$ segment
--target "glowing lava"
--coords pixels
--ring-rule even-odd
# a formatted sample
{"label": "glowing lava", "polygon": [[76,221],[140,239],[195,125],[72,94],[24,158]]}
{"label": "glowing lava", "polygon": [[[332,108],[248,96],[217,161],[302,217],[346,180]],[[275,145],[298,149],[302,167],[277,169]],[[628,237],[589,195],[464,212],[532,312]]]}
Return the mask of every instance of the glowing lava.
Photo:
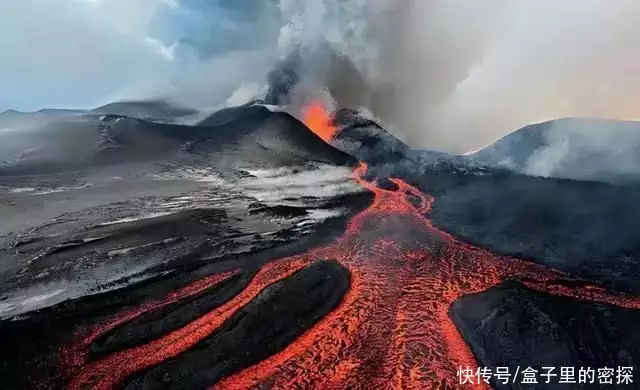
{"label": "glowing lava", "polygon": [[337,129],[332,123],[332,117],[326,109],[323,104],[317,101],[313,101],[303,109],[303,121],[307,127],[313,131],[317,135],[327,142],[333,138],[337,130]]}
{"label": "glowing lava", "polygon": [[[306,388],[343,389],[389,388],[394,389],[446,389],[459,387],[456,371],[459,366],[476,366],[475,358],[447,314],[450,306],[458,297],[483,291],[507,279],[522,279],[530,287],[553,294],[609,303],[630,308],[640,308],[640,299],[611,293],[597,286],[568,287],[556,282],[560,278],[570,279],[560,272],[518,259],[501,257],[461,241],[435,227],[424,215],[430,211],[434,199],[397,178],[391,180],[398,188],[394,190],[382,189],[362,178],[367,168],[363,163],[355,170],[355,180],[375,194],[372,205],[351,220],[344,234],[334,244],[298,255],[276,260],[264,266],[241,294],[187,325],[151,342],[117,352],[74,369],[69,388],[112,388],[132,375],[178,355],[209,335],[240,308],[246,305],[268,286],[286,278],[317,259],[335,259],[351,271],[351,286],[340,305],[284,349],[257,364],[235,373],[212,385],[220,389],[244,389],[264,386],[276,389]],[[91,334],[92,339],[114,327],[111,322]],[[226,274],[199,284],[212,286],[230,275]],[[127,321],[140,313],[135,312],[124,317]],[[79,346],[87,348],[86,340]]]}

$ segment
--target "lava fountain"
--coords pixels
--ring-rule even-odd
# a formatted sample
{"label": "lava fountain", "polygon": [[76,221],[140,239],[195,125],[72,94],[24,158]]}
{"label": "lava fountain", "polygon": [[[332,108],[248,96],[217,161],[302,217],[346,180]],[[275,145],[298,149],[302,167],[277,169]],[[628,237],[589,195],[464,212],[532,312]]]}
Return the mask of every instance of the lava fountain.
{"label": "lava fountain", "polygon": [[303,110],[303,121],[309,129],[325,141],[328,142],[334,137],[337,130],[335,126],[333,126],[332,121],[333,120],[332,115],[328,112],[323,104],[319,101],[311,101]]}
{"label": "lava fountain", "polygon": [[[376,196],[368,208],[352,218],[343,235],[332,244],[294,256],[275,260],[262,267],[242,292],[222,305],[186,325],[152,341],[90,361],[86,350],[96,338],[146,311],[153,310],[225,279],[231,274],[210,277],[171,295],[164,301],[152,303],[136,311],[124,313],[109,323],[97,328],[70,349],[75,359],[68,367],[70,375],[69,389],[89,388],[108,389],[120,385],[132,376],[183,353],[215,331],[238,310],[249,303],[268,287],[290,276],[319,259],[336,260],[351,272],[350,289],[337,307],[285,348],[258,363],[233,373],[210,385],[217,389],[242,389],[267,387],[277,389],[304,388],[345,389],[391,388],[396,389],[447,389],[459,387],[456,372],[459,366],[476,367],[476,361],[448,314],[449,306],[461,296],[481,292],[507,279],[519,279],[529,287],[553,294],[613,304],[629,308],[640,308],[640,299],[610,292],[594,284],[571,287],[559,279],[573,280],[562,273],[530,262],[499,256],[464,242],[439,229],[425,216],[430,212],[434,199],[400,179],[391,179],[394,189],[380,188],[364,178],[368,166],[361,164],[354,170],[354,179]],[[334,133],[325,132],[329,117],[322,106],[311,106],[307,111],[310,126],[325,139]]]}

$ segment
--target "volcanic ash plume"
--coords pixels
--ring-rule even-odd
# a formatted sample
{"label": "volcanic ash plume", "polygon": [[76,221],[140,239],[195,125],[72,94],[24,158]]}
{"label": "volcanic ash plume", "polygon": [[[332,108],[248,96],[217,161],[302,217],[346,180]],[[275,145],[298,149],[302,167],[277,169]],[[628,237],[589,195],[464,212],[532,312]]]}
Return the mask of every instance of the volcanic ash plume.
{"label": "volcanic ash plume", "polygon": [[341,1],[315,0],[300,2],[282,0],[280,4],[284,24],[280,31],[279,49],[287,55],[270,75],[268,102],[286,104],[299,116],[305,101],[320,99],[333,108],[366,108],[396,135],[417,147],[463,152],[483,146],[506,133],[529,123],[566,116],[581,116],[638,119],[635,101],[640,97],[640,84],[628,77],[628,70],[640,66],[640,56],[635,54],[640,37],[630,32],[640,17],[640,3],[630,0],[621,0],[614,5],[602,0],[570,1],[566,2],[486,0],[480,3],[459,0]]}

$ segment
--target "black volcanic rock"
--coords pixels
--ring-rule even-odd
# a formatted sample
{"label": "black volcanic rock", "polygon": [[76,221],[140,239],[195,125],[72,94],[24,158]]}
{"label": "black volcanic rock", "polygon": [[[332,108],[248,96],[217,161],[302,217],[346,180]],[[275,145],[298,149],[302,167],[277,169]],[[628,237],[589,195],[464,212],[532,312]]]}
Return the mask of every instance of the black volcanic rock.
{"label": "black volcanic rock", "polygon": [[421,189],[434,194],[433,188],[437,189],[436,198],[430,217],[437,226],[467,241],[501,254],[535,261],[567,272],[602,281],[616,289],[640,291],[640,232],[637,228],[637,222],[640,218],[640,209],[636,206],[640,201],[640,193],[636,186],[616,186],[611,184],[511,175],[466,176],[436,173],[428,173],[419,179]]}
{"label": "black volcanic rock", "polygon": [[180,356],[162,363],[133,379],[125,388],[130,389],[146,389],[161,388],[184,389],[203,388],[214,384],[223,377],[260,361],[284,348],[339,304],[348,289],[350,276],[348,270],[335,261],[318,261],[289,277],[270,286],[248,304],[239,310],[211,335]]}
{"label": "black volcanic rock", "polygon": [[[521,371],[530,366],[538,370],[543,366],[556,367],[555,373],[559,375],[560,367],[575,367],[576,373],[581,366],[595,368],[624,366],[637,367],[640,362],[640,334],[636,331],[640,316],[640,311],[621,308],[605,304],[595,303],[554,296],[530,290],[515,282],[507,282],[481,293],[460,298],[450,307],[450,315],[465,339],[469,344],[480,366],[494,369],[499,366],[508,366],[513,373],[519,365]],[[549,384],[544,384],[544,377],[538,385],[521,385],[521,380],[505,385],[494,381],[493,385],[498,389],[558,389],[575,388],[565,384],[558,384],[558,376]],[[589,388],[602,388],[596,384]]]}
{"label": "black volcanic rock", "polygon": [[47,122],[27,131],[15,132],[5,135],[5,144],[0,146],[0,154],[4,163],[0,165],[0,175],[34,174],[66,171],[136,161],[167,163],[173,160],[198,160],[210,165],[236,168],[251,166],[263,168],[322,163],[337,165],[354,164],[353,158],[329,145],[310,131],[307,127],[287,113],[270,111],[262,106],[244,106],[236,109],[224,120],[206,121],[198,126],[190,126],[160,123],[116,115],[88,116],[65,118]]}
{"label": "black volcanic rock", "polygon": [[[219,115],[214,114],[213,119],[207,119],[200,124],[201,129],[206,129],[215,135],[211,137],[210,142],[201,143],[193,148],[197,151],[203,148],[214,154],[218,153],[225,156],[227,160],[233,159],[260,166],[303,165],[310,162],[323,163],[335,165],[355,164],[355,159],[325,142],[294,117],[284,112],[273,112],[263,106],[257,105],[239,107],[233,111],[226,111],[225,120],[221,121]],[[220,124],[214,127],[206,128],[208,123]]]}
{"label": "black volcanic rock", "polygon": [[339,109],[334,116],[333,123],[338,129],[337,133],[331,143],[339,149],[370,165],[369,175],[378,177],[395,176],[411,176],[423,171],[438,172],[446,174],[479,175],[500,173],[501,169],[491,168],[472,160],[459,156],[451,155],[447,153],[429,150],[414,150],[373,120],[365,117],[356,110],[348,109]]}
{"label": "black volcanic rock", "polygon": [[276,206],[259,206],[249,207],[251,208],[249,212],[250,215],[263,214],[268,215],[274,217],[280,217],[291,218],[300,217],[308,215],[308,213],[306,209],[298,207],[283,205],[278,205]]}
{"label": "black volcanic rock", "polygon": [[379,188],[390,191],[396,191],[399,189],[398,185],[393,182],[387,178],[377,178],[376,182],[376,186]]}
{"label": "black volcanic rock", "polygon": [[611,182],[626,182],[640,180],[640,123],[623,121],[595,119],[571,118],[540,123],[528,126],[509,134],[483,149],[469,156],[473,160],[489,165],[509,168],[516,172],[539,176]]}
{"label": "black volcanic rock", "polygon": [[225,125],[237,120],[241,119],[242,116],[247,114],[249,108],[262,102],[260,101],[252,101],[248,103],[240,106],[229,107],[221,109],[213,113],[198,123],[199,126],[211,127],[215,127]]}
{"label": "black volcanic rock", "polygon": [[355,157],[359,160],[373,164],[384,163],[394,163],[408,157],[410,150],[409,146],[405,144],[372,120],[362,117],[357,111],[348,109],[341,109],[336,112],[334,118],[334,123],[339,129],[332,143],[337,147]]}
{"label": "black volcanic rock", "polygon": [[146,313],[119,327],[98,337],[91,346],[92,357],[95,358],[152,341],[186,325],[231,299],[242,291],[255,275],[251,272],[244,272],[235,275],[228,279],[201,293],[166,306],[160,309]]}

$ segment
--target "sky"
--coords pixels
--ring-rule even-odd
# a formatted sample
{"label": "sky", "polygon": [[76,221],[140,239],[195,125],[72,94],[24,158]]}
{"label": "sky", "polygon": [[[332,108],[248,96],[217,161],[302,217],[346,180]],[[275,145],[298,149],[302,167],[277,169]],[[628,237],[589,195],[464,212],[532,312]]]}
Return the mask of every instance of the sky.
{"label": "sky", "polygon": [[170,76],[176,69],[174,54],[171,47],[155,39],[150,33],[157,14],[172,6],[170,2],[162,0],[61,0],[57,1],[39,0],[0,0],[0,51],[3,59],[0,63],[0,111],[5,109],[34,110],[47,107],[64,108],[84,108],[98,105],[130,90],[136,90],[143,94],[146,88],[156,88],[158,81]]}
{"label": "sky", "polygon": [[[235,70],[236,76],[218,75],[222,85],[240,77],[239,72],[251,73],[252,64],[257,67],[256,60],[250,56],[266,42],[269,16],[265,6],[255,6],[258,2],[250,0],[4,0],[0,4],[0,87],[0,112],[9,109],[29,111],[45,108],[90,108],[119,99],[134,99],[176,92],[177,88],[196,90],[206,69],[230,68],[225,56],[232,52],[243,58],[245,65]],[[278,29],[274,28],[270,39],[276,42]],[[213,87],[215,83],[207,81],[208,87]]]}
{"label": "sky", "polygon": [[34,110],[46,107],[89,108],[116,100],[167,96],[198,109],[214,108],[229,101],[239,103],[262,93],[268,72],[292,44],[328,41],[355,64],[368,80],[366,107],[396,134],[414,146],[458,152],[482,146],[519,127],[539,121],[570,116],[640,119],[640,33],[640,0],[485,0],[481,2],[462,0],[58,0],[0,0],[0,112],[7,109]]}

